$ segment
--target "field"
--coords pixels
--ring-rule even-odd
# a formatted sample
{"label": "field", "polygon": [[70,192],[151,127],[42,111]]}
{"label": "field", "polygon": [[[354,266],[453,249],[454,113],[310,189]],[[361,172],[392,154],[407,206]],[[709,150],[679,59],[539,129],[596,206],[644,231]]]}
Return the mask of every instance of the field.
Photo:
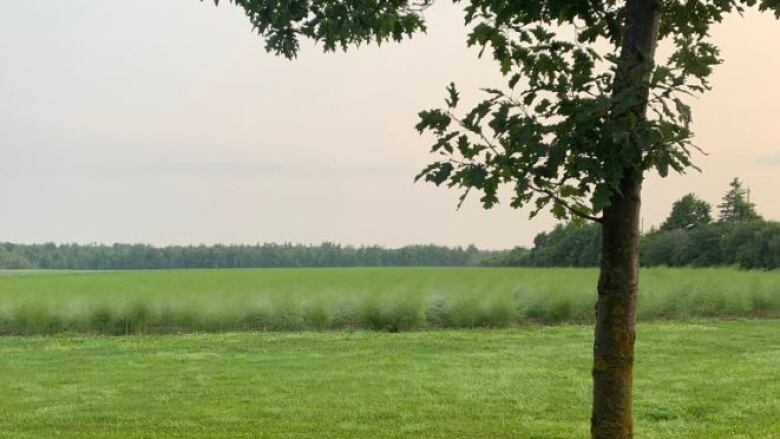
{"label": "field", "polygon": [[[588,429],[593,309],[597,271],[589,269],[358,268],[350,269],[290,269],[79,272],[37,271],[0,271],[0,438],[76,437],[80,438],[129,437],[309,437],[382,438],[386,437],[555,438],[586,437]],[[780,272],[739,271],[734,269],[659,269],[642,270],[635,390],[636,434],[642,438],[767,438],[780,436],[780,343]]]}
{"label": "field", "polygon": [[[561,325],[490,330],[464,329],[392,333],[364,331],[200,334],[194,335],[3,337],[0,346],[0,438],[98,438],[197,437],[209,438],[290,437],[388,438],[392,437],[471,438],[575,438],[588,436],[592,327]],[[772,438],[780,436],[780,343],[780,320],[702,321],[695,323],[647,323],[639,325],[635,374],[636,438]]]}
{"label": "field", "polygon": [[[503,327],[531,323],[588,323],[592,322],[597,270],[591,269],[407,268],[354,268],[346,269],[167,270],[151,271],[73,272],[5,272],[0,278],[0,335],[23,335],[72,333],[134,334],[260,330],[303,330],[370,329],[393,331],[433,328]],[[639,316],[640,321],[710,318],[780,318],[780,272],[744,271],[729,268],[707,269],[681,269],[655,268],[642,270]]]}

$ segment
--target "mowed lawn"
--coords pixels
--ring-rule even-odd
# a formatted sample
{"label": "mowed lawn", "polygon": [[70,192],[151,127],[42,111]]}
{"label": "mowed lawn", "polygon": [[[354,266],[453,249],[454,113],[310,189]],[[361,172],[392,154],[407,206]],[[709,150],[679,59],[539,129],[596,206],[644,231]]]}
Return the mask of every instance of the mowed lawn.
{"label": "mowed lawn", "polygon": [[[199,334],[193,335],[0,337],[0,436],[11,438],[117,438],[196,437],[208,438],[303,437],[374,438],[397,437],[480,438],[563,438],[588,436],[592,327],[591,326],[526,326],[504,329],[455,329],[394,333],[363,331]],[[641,324],[638,331],[635,396],[636,438],[780,438],[780,320],[741,320]]]}

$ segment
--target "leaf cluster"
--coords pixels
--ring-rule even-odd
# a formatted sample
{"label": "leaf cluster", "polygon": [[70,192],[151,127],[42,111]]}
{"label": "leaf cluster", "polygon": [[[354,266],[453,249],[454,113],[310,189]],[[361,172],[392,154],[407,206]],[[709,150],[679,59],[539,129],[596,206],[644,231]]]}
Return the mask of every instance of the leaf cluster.
{"label": "leaf cluster", "polygon": [[[425,32],[425,22],[420,14],[433,0],[422,0],[418,2],[403,0],[227,0],[243,8],[255,30],[265,41],[267,51],[290,58],[297,57],[301,38],[308,38],[320,43],[325,51],[346,50],[349,46],[373,43],[380,44],[387,41],[399,41],[419,31]],[[220,0],[213,0],[218,5]]]}
{"label": "leaf cluster", "polygon": [[[507,79],[505,89],[485,89],[486,97],[470,109],[459,109],[455,84],[448,86],[445,107],[420,112],[417,130],[435,135],[432,151],[442,157],[424,169],[417,178],[462,189],[464,198],[471,190],[479,190],[483,207],[490,208],[498,202],[498,188],[504,185],[512,186],[512,207],[532,206],[532,216],[547,206],[557,218],[601,220],[597,215],[620,190],[620,182],[625,174],[640,175],[651,169],[663,176],[693,168],[692,151],[701,150],[692,143],[692,112],[688,101],[708,90],[713,67],[721,62],[718,49],[709,39],[709,28],[732,12],[743,12],[747,5],[780,12],[776,2],[717,0],[682,1],[668,0],[660,2],[662,17],[658,42],[669,42],[674,49],[668,59],[657,63],[651,58],[634,70],[626,67],[626,60],[620,57],[625,7],[625,1],[587,1],[497,2],[486,0],[472,0],[466,8],[466,22],[473,26],[467,43],[490,53]],[[617,87],[620,72],[639,75],[630,79],[631,86]]]}

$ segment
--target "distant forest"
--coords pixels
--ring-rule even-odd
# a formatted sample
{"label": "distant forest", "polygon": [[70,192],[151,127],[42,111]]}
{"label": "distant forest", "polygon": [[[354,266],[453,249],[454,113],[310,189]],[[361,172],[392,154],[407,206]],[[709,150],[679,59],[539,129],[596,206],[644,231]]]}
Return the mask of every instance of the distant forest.
{"label": "distant forest", "polygon": [[[713,206],[691,193],[674,202],[669,215],[659,228],[654,228],[640,238],[640,264],[644,266],[692,266],[697,267],[734,265],[747,269],[775,269],[780,267],[780,223],[763,219],[758,213],[741,181],[735,177],[717,207],[718,211],[716,220],[712,214]],[[553,231],[536,235],[532,250],[518,247],[506,254],[487,260],[483,264],[503,266],[575,266],[586,267],[598,265],[600,257],[601,229],[599,224],[594,223],[581,226],[570,224],[557,226]]]}
{"label": "distant forest", "polygon": [[179,246],[157,247],[141,244],[89,245],[70,244],[58,245],[52,243],[29,245],[2,243],[0,247],[0,269],[127,269],[288,267],[401,266],[468,266],[479,265],[488,260],[496,260],[508,252],[478,250],[475,246],[453,248],[434,245],[415,245],[392,249],[375,246],[352,247],[331,243],[325,243],[318,245],[280,244],[192,246]]}
{"label": "distant forest", "polygon": [[[74,244],[57,245],[52,243],[27,245],[0,242],[0,269],[148,269],[203,268],[395,266],[516,266],[539,267],[593,267],[600,263],[601,229],[599,223],[581,224],[560,224],[551,231],[538,234],[531,249],[522,247],[501,251],[481,250],[472,245],[464,248],[432,245],[415,245],[392,249],[376,246],[354,247],[325,242],[319,245],[277,244],[156,247],[142,244],[84,245]],[[718,218],[713,220],[710,205],[693,194],[687,194],[673,204],[670,214],[661,226],[643,235],[640,241],[640,263],[644,266],[715,266],[734,265],[747,269],[775,269],[780,267],[780,223],[762,219],[739,180],[734,179],[718,208]]]}
{"label": "distant forest", "polygon": [[[140,244],[88,245],[71,244],[57,245],[51,243],[31,245],[0,243],[0,269],[147,269],[202,268],[398,266],[515,266],[538,267],[593,267],[599,264],[601,231],[599,224],[561,224],[551,231],[538,234],[531,249],[520,247],[503,251],[481,250],[472,245],[465,248],[430,245],[416,245],[393,249],[376,246],[351,247],[330,243],[317,245],[283,244],[193,246],[156,247]],[[640,261],[643,266],[711,266],[736,265],[743,268],[774,269],[780,267],[780,223],[761,220],[753,220],[738,223],[716,222],[681,228],[652,230],[640,239]]]}
{"label": "distant forest", "polygon": [[[733,224],[722,222],[703,224],[688,228],[652,230],[640,238],[640,265],[645,266],[686,266],[699,267],[735,265],[745,269],[780,269],[780,223],[760,220],[752,220]],[[601,238],[600,224],[590,224],[579,226],[568,224],[558,226],[551,232],[537,235],[532,249],[518,247],[505,254],[483,261],[481,265],[504,266],[569,267],[591,267],[599,265]]]}

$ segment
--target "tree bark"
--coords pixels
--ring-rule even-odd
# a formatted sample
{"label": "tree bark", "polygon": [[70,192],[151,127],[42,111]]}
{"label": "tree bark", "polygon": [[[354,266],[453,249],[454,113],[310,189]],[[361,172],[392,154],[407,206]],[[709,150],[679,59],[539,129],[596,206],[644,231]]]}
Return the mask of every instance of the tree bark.
{"label": "tree bark", "polygon": [[[641,161],[643,153],[635,140],[631,145],[632,166],[625,167],[618,191],[612,197],[610,206],[604,210],[602,224],[602,257],[598,288],[593,366],[593,402],[591,422],[591,435],[593,439],[633,438],[632,405],[632,377],[634,358],[635,327],[638,286],[638,250],[642,176]],[[660,0],[628,0],[626,6],[626,18],[620,58],[616,74],[614,91],[615,95],[631,89],[639,98],[629,111],[639,120],[646,119],[648,93],[647,80],[653,68],[661,13]]]}
{"label": "tree bark", "polygon": [[605,210],[602,228],[602,258],[598,289],[593,369],[593,403],[591,423],[591,434],[593,439],[632,438],[632,376],[634,357],[635,321],[638,286],[638,252],[641,181],[632,181],[626,177],[622,186],[623,195],[613,201],[612,205]]}

